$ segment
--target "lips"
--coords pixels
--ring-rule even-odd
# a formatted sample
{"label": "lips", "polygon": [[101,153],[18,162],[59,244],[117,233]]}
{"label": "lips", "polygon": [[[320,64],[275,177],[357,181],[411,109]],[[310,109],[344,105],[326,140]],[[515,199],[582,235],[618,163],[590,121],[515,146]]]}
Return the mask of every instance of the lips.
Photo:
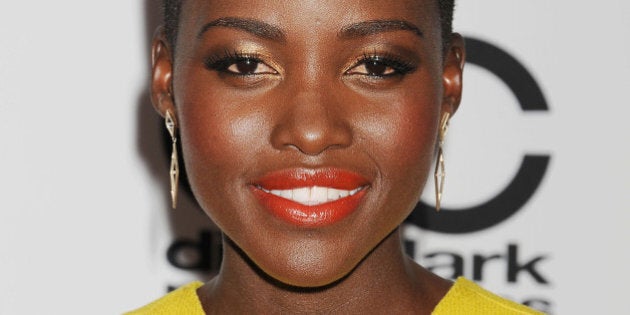
{"label": "lips", "polygon": [[360,175],[349,171],[338,169],[295,169],[272,172],[253,182],[251,186],[252,191],[263,207],[276,217],[296,226],[307,227],[315,227],[329,225],[342,220],[356,210],[369,184],[368,180]]}

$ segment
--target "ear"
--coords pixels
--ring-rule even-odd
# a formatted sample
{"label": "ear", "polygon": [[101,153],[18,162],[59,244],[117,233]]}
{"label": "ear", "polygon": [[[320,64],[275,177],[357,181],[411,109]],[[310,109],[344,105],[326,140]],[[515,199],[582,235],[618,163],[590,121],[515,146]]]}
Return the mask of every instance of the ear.
{"label": "ear", "polygon": [[443,80],[443,94],[442,111],[450,112],[451,118],[458,108],[461,100],[463,83],[463,70],[465,62],[465,46],[463,38],[460,34],[456,33],[452,34],[450,43],[444,57]]}
{"label": "ear", "polygon": [[151,93],[151,100],[154,107],[161,116],[165,117],[167,111],[169,111],[175,121],[177,121],[175,109],[174,98],[172,91],[173,58],[170,46],[166,38],[163,27],[159,27],[156,31],[152,43],[152,57]]}

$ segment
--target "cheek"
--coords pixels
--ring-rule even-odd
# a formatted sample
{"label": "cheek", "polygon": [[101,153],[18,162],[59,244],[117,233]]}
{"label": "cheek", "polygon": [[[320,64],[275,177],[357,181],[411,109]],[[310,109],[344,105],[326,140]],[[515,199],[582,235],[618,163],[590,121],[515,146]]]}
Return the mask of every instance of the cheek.
{"label": "cheek", "polygon": [[[229,93],[222,93],[206,88],[195,88],[194,84],[190,84],[182,90],[183,97],[178,104],[178,112],[180,120],[182,145],[188,176],[195,194],[202,201],[213,197],[207,194],[231,194],[235,184],[241,183],[242,176],[248,171],[243,168],[251,163],[255,157],[262,149],[266,143],[264,135],[268,120],[264,114],[256,110],[251,101],[243,98],[231,97]],[[199,187],[213,187],[212,192]]]}
{"label": "cheek", "polygon": [[434,89],[416,89],[417,92],[406,93],[392,99],[389,106],[364,125],[369,127],[364,129],[365,137],[370,140],[370,148],[376,156],[374,158],[379,164],[384,180],[409,183],[414,182],[415,186],[423,184],[434,153],[436,138],[437,119],[439,114],[440,98]]}
{"label": "cheek", "polygon": [[372,225],[368,228],[373,242],[380,241],[380,237],[390,232],[406,218],[418,201],[427,178],[435,150],[438,119],[441,101],[440,89],[434,86],[422,87],[407,87],[403,90],[408,92],[391,93],[381,98],[369,97],[372,101],[369,112],[358,125],[361,126],[360,135],[361,147],[375,164],[379,174],[373,186],[373,198],[370,204],[370,216],[380,225]]}
{"label": "cheek", "polygon": [[233,162],[250,158],[256,154],[261,144],[261,135],[265,121],[264,116],[254,113],[242,113],[226,110],[219,112],[213,111],[195,111],[193,120],[184,119],[183,123],[185,127],[182,133],[189,155],[205,158],[205,163],[230,166],[234,168]]}

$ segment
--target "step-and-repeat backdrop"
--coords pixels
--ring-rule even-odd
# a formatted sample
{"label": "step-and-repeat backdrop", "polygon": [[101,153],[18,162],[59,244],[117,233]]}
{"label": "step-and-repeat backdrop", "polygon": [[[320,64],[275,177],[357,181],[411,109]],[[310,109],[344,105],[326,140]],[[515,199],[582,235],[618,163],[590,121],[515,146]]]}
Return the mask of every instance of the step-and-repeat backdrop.
{"label": "step-and-repeat backdrop", "polygon": [[[626,249],[630,240],[630,109],[627,93],[630,83],[630,1],[549,1],[459,0],[454,27],[466,37],[468,60],[465,72],[464,101],[451,123],[445,150],[447,174],[442,212],[434,213],[432,184],[404,226],[405,248],[419,263],[445,278],[468,277],[495,292],[551,314],[630,314],[624,286],[630,279],[630,252]],[[169,210],[168,181],[168,140],[161,120],[152,110],[147,93],[149,40],[160,18],[154,1],[41,1],[5,4],[0,12],[0,157],[3,174],[0,189],[0,314],[116,314],[143,304],[192,279],[209,279],[218,269],[221,255],[220,234],[196,205],[185,186],[177,211]]]}

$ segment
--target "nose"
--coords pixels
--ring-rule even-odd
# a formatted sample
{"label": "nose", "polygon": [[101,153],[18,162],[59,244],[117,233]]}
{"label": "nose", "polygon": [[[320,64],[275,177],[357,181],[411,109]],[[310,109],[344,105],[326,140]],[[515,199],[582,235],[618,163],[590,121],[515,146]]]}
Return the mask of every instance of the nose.
{"label": "nose", "polygon": [[348,147],[352,142],[352,130],[345,116],[342,105],[324,90],[320,88],[286,96],[288,101],[282,107],[282,113],[276,123],[271,135],[272,145],[278,150],[296,149],[305,154],[315,156],[321,154],[327,150]]}

